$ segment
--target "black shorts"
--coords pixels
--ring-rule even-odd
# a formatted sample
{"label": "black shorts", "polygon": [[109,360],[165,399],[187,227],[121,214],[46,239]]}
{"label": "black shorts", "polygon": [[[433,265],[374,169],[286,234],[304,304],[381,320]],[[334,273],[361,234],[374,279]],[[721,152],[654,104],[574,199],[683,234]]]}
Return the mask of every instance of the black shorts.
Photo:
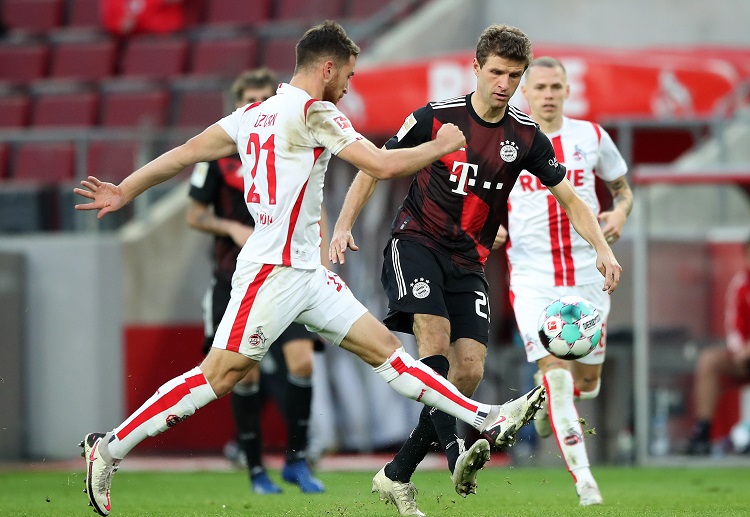
{"label": "black shorts", "polygon": [[486,345],[489,338],[490,313],[488,295],[488,283],[483,273],[458,267],[447,257],[419,243],[398,239],[391,239],[384,251],[384,259],[381,281],[389,300],[389,312],[384,321],[388,328],[394,331],[413,334],[413,314],[427,314],[445,317],[450,321],[451,342],[461,338],[470,338]]}
{"label": "black shorts", "polygon": [[[210,294],[209,307],[204,306],[205,338],[203,348],[203,353],[207,354],[212,346],[215,333],[226,309],[230,300],[231,294],[231,283],[224,281],[216,280],[213,285]],[[288,342],[300,339],[309,339],[314,341],[314,351],[323,351],[324,345],[317,335],[308,331],[304,325],[296,323],[292,323],[279,337],[275,342],[283,345]]]}

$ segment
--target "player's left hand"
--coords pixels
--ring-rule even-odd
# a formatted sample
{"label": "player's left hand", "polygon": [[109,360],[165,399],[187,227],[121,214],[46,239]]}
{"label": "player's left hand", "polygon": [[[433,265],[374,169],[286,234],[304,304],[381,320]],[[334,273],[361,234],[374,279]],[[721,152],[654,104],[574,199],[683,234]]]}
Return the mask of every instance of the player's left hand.
{"label": "player's left hand", "polygon": [[108,213],[116,211],[123,207],[126,203],[123,194],[122,189],[118,186],[111,183],[104,182],[93,176],[88,176],[88,179],[81,181],[81,185],[86,189],[78,188],[73,189],[75,193],[93,201],[90,203],[74,205],[76,210],[99,210],[96,218],[100,219]]}
{"label": "player's left hand", "polygon": [[627,219],[628,218],[619,211],[608,211],[598,214],[598,220],[602,226],[602,232],[608,244],[611,244],[617,241],[621,237],[621,233]]}
{"label": "player's left hand", "polygon": [[618,286],[622,269],[621,265],[618,262],[611,250],[608,247],[605,252],[599,253],[597,255],[597,268],[604,277],[604,285],[602,290],[607,292],[608,294],[612,294]]}
{"label": "player's left hand", "polygon": [[507,240],[508,232],[506,228],[501,224],[496,235],[493,243],[492,250],[496,250],[500,248]]}
{"label": "player's left hand", "polygon": [[350,230],[343,230],[335,228],[329,246],[329,258],[332,264],[340,263],[345,264],[345,253],[348,248],[354,251],[358,251],[358,247],[355,242],[352,234]]}

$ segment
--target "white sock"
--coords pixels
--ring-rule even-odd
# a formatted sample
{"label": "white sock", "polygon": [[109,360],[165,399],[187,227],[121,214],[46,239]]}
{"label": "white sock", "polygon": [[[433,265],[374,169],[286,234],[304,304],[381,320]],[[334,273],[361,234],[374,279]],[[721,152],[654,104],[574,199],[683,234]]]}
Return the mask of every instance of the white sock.
{"label": "white sock", "polygon": [[491,407],[490,405],[479,403],[462,395],[456,387],[423,363],[414,359],[402,347],[394,351],[385,363],[373,369],[400,394],[429,406],[434,407],[459,419],[471,425],[477,430],[481,430]]}
{"label": "white sock", "polygon": [[557,368],[548,371],[544,378],[544,383],[547,393],[550,424],[569,471],[576,482],[585,479],[594,480],[590,471],[590,465],[584,443],[583,431],[574,402],[574,382],[571,372],[562,368]]}
{"label": "white sock", "polygon": [[169,381],[159,388],[143,405],[118,427],[106,435],[102,443],[106,442],[107,453],[114,459],[121,459],[139,443],[149,436],[154,436],[164,431],[190,416],[198,409],[217,399],[216,395],[198,366],[189,371]]}

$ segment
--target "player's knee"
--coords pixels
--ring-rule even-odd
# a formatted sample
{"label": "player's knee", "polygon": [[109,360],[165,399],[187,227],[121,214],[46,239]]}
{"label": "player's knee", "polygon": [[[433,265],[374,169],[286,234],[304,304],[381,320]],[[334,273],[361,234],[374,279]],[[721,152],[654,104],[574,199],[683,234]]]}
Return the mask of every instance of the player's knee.
{"label": "player's knee", "polygon": [[465,363],[457,367],[452,368],[449,372],[449,379],[464,395],[471,396],[477,388],[483,377],[484,368],[482,364],[476,363]]}

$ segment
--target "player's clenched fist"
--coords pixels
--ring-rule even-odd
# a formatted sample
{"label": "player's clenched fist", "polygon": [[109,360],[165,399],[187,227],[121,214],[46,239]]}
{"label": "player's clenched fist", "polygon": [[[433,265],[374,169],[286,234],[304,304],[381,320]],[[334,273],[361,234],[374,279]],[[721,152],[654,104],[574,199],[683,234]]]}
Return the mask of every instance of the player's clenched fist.
{"label": "player's clenched fist", "polygon": [[464,133],[455,125],[451,123],[446,123],[441,126],[435,137],[435,141],[439,142],[445,146],[445,154],[453,152],[465,146],[466,140]]}

